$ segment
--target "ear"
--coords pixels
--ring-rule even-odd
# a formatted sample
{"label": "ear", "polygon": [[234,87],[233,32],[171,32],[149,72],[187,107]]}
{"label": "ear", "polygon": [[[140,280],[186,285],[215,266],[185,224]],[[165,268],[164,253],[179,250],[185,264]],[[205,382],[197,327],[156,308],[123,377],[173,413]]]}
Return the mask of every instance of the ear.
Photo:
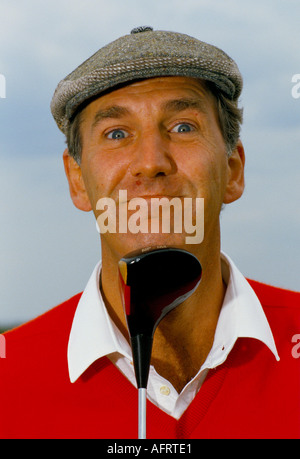
{"label": "ear", "polygon": [[66,149],[63,154],[64,167],[67,179],[68,179],[70,195],[73,202],[78,209],[89,212],[92,208],[84,183],[80,166],[69,153],[68,149]]}
{"label": "ear", "polygon": [[244,149],[241,141],[239,140],[235,148],[232,153],[228,159],[228,179],[224,197],[223,203],[226,204],[230,203],[238,199],[242,196],[244,190],[245,184],[244,178],[245,156]]}

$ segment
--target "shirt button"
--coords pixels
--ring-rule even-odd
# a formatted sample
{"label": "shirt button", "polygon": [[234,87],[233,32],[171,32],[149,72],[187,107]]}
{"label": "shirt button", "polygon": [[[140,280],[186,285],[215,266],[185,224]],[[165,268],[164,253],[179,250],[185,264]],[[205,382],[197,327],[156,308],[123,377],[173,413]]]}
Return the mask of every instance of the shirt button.
{"label": "shirt button", "polygon": [[168,396],[170,393],[170,388],[167,386],[164,385],[160,387],[160,393],[163,395]]}

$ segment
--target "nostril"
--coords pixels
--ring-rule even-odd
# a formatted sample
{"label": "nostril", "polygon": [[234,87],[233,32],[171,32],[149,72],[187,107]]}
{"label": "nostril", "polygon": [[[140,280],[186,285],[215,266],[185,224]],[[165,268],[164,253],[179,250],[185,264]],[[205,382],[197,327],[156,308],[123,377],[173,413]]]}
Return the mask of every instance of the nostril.
{"label": "nostril", "polygon": [[173,173],[175,169],[175,164],[173,159],[169,152],[162,148],[162,146],[156,146],[151,147],[148,143],[144,148],[142,144],[134,156],[129,166],[129,171],[137,180],[143,177],[155,178],[156,177],[163,177]]}

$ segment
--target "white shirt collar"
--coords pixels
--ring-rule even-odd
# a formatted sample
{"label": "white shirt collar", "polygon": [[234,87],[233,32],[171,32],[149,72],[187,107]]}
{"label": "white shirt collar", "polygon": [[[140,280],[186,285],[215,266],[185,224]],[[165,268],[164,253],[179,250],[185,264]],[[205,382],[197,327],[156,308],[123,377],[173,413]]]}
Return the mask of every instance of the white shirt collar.
{"label": "white shirt collar", "polygon": [[[222,253],[222,272],[227,288],[217,327],[214,342],[211,350],[199,372],[205,369],[214,368],[224,362],[238,337],[250,337],[262,341],[272,352],[277,360],[279,359],[271,330],[261,305],[255,293],[247,281],[228,256]],[[99,286],[99,280],[101,268],[100,261],[96,266],[80,299],[74,317],[68,344],[68,361],[69,373],[71,382],[75,382],[88,367],[97,359],[117,352],[131,361],[132,359],[130,346],[126,340],[109,317],[102,298]],[[133,367],[129,379],[134,383]]]}
{"label": "white shirt collar", "polygon": [[101,267],[101,261],[96,266],[89,280],[76,308],[69,339],[68,348],[68,360],[69,374],[71,382],[76,381],[81,374],[97,359],[115,352],[121,351],[131,358],[131,350],[128,343],[112,321],[107,311],[100,291],[99,282]]}
{"label": "white shirt collar", "polygon": [[252,338],[262,341],[271,351],[277,360],[279,359],[272,332],[260,302],[254,291],[248,282],[235,265],[228,255],[222,252],[221,255],[222,277],[227,287],[219,317],[212,348],[202,368],[214,368],[224,362],[235,343],[238,338]]}

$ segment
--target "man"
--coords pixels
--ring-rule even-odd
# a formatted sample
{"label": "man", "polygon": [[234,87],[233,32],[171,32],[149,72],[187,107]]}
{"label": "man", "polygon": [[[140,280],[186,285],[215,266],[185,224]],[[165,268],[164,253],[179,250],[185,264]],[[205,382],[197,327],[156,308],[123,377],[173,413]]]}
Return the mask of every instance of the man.
{"label": "man", "polygon": [[[188,250],[198,258],[203,268],[202,280],[194,294],[162,320],[155,332],[148,387],[148,438],[300,438],[300,379],[299,362],[292,355],[291,337],[299,331],[299,294],[252,282],[248,283],[229,258],[220,251],[220,228],[219,217],[222,206],[238,199],[243,194],[245,154],[238,132],[242,117],[238,102],[243,80],[236,65],[223,51],[185,35],[141,27],[101,49],[69,75],[58,85],[52,101],[52,113],[59,127],[66,135],[68,147],[62,156],[73,204],[83,211],[93,211],[98,222],[102,222],[100,200],[111,199],[116,205],[118,229],[120,224],[119,211],[124,205],[120,196],[126,196],[127,220],[133,215],[130,202],[142,198],[150,206],[152,200],[164,198],[185,204],[187,198],[192,198],[192,217],[195,224],[197,199],[204,199],[204,236],[201,242],[187,244],[187,229],[177,233],[172,225],[169,232],[104,231],[100,224],[102,261],[96,267],[84,291],[35,320],[6,334],[7,358],[1,360],[0,373],[1,420],[0,435],[5,438],[137,438],[137,394],[129,338],[118,285],[118,261],[126,254],[138,249],[174,246]],[[146,215],[147,224],[154,216]]]}

